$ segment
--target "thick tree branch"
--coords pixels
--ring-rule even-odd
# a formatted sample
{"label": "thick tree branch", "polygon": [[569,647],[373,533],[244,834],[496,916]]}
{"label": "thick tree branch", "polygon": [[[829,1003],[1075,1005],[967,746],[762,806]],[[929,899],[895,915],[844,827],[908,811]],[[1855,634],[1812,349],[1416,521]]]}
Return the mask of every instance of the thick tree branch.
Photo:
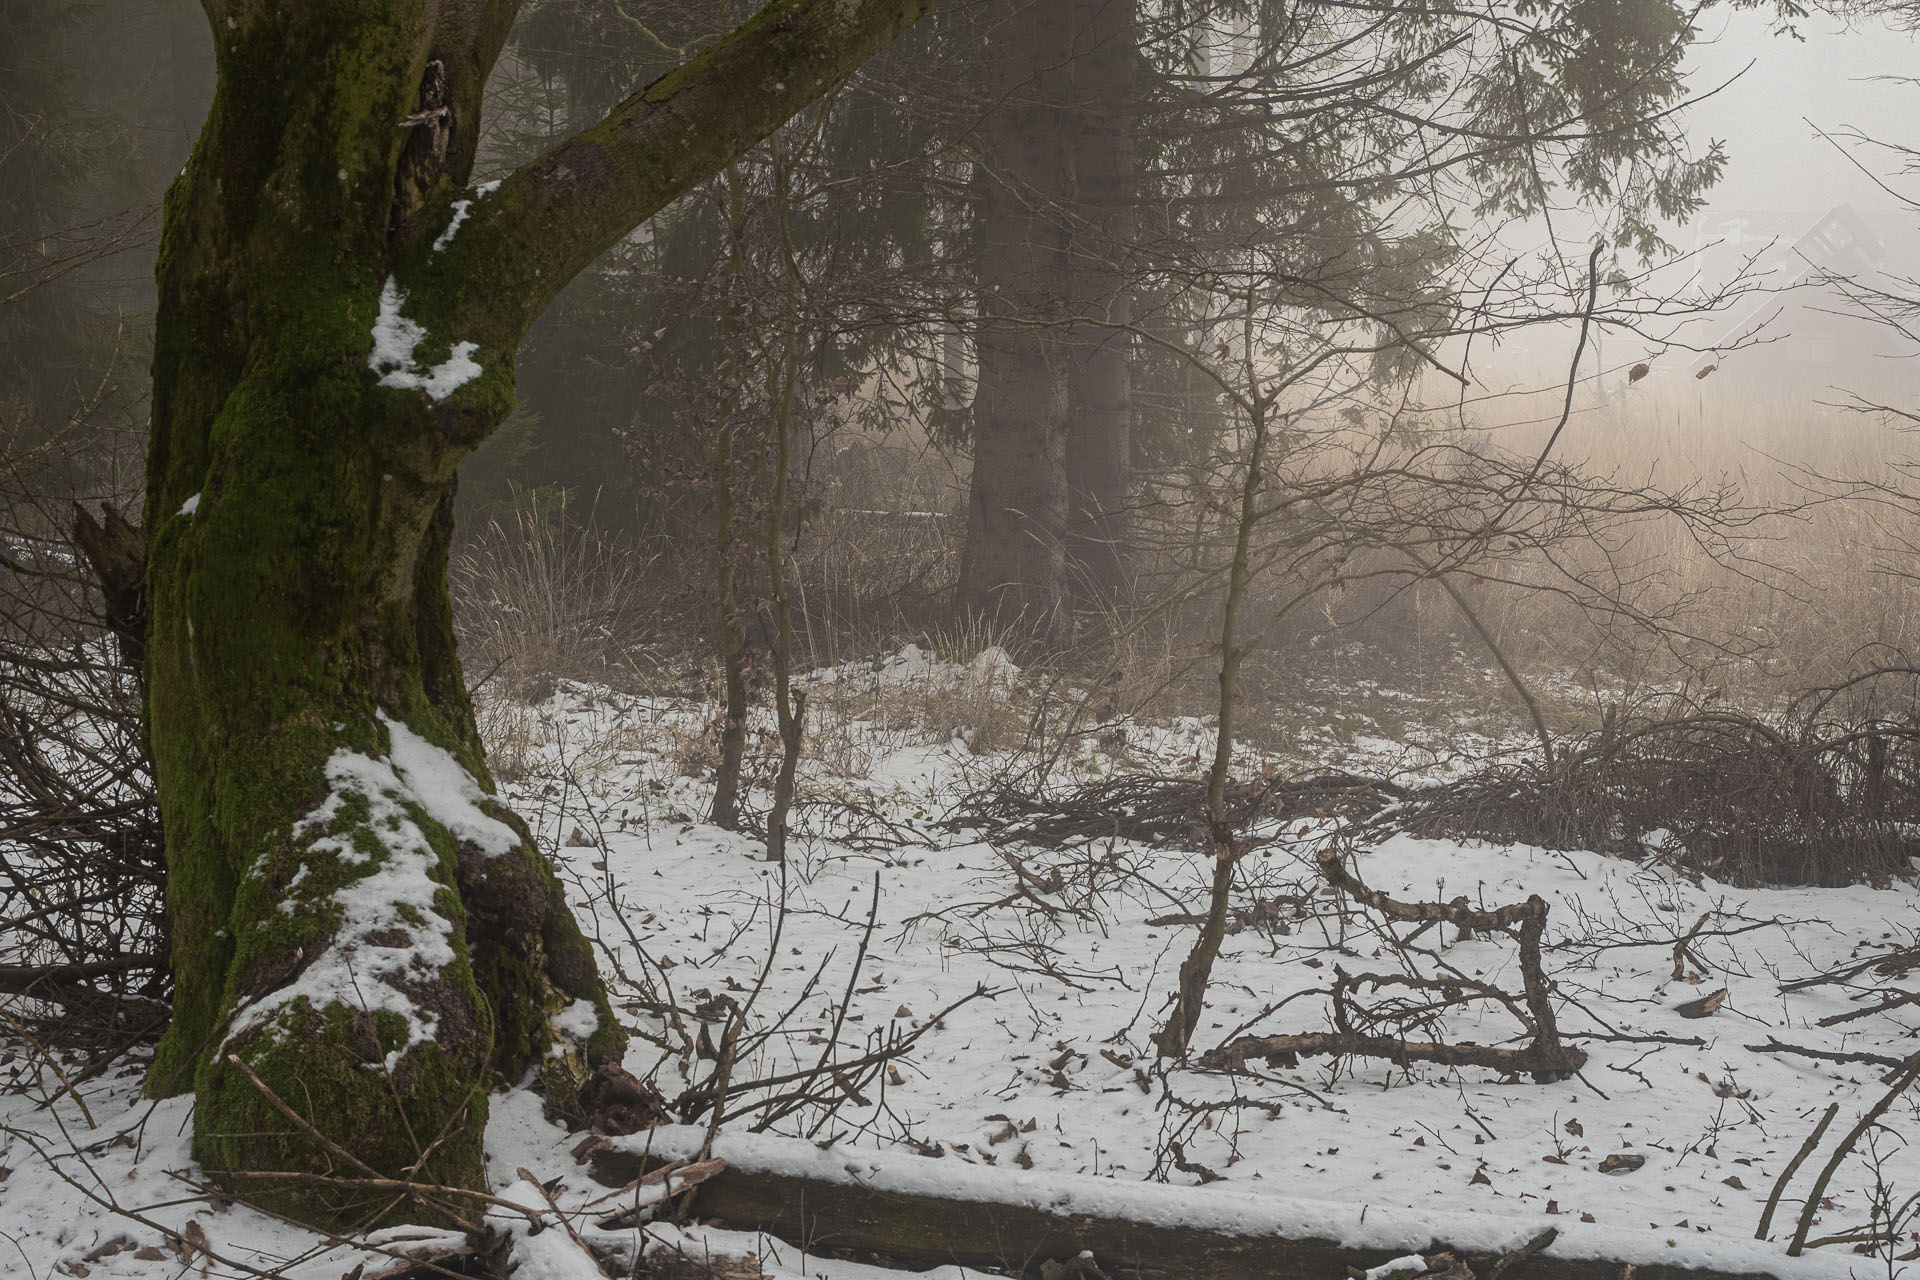
{"label": "thick tree branch", "polygon": [[604,120],[520,168],[472,210],[472,221],[445,255],[446,279],[460,291],[467,332],[483,334],[483,343],[511,351],[524,330],[566,283],[638,225],[739,156],[905,31],[931,8],[931,0],[774,0],[740,28],[628,99]]}

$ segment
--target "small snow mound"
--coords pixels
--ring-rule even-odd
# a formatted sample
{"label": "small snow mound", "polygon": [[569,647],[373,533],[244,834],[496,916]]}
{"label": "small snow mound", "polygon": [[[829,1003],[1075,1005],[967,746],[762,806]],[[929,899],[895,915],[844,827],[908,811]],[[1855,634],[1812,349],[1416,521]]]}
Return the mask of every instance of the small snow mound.
{"label": "small snow mound", "polygon": [[[550,1019],[554,1030],[576,1043],[585,1043],[599,1027],[599,1014],[594,1004],[591,1000],[580,999],[572,1002]],[[555,1045],[555,1052],[565,1052],[565,1045]]]}
{"label": "small snow mound", "polygon": [[528,1217],[497,1205],[487,1213],[489,1221],[513,1237],[508,1270],[515,1280],[605,1280],[605,1274],[594,1259],[554,1217],[539,1186],[523,1178],[500,1192],[498,1198],[541,1212],[542,1229],[535,1233]]}
{"label": "small snow mound", "polygon": [[982,650],[968,667],[969,678],[978,685],[989,686],[1000,686],[1011,685],[1021,672],[1005,649],[998,645],[992,645]]}

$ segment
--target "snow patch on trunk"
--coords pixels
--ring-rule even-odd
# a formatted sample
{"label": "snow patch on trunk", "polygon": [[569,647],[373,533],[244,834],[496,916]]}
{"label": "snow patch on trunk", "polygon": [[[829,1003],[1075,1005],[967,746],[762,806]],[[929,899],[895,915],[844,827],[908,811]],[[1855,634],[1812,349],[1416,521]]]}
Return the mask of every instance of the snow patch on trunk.
{"label": "snow patch on trunk", "polygon": [[[451,924],[436,903],[443,886],[434,876],[440,859],[407,807],[410,801],[432,812],[389,762],[342,749],[325,766],[331,792],[314,810],[293,825],[294,839],[317,835],[307,847],[306,858],[331,853],[343,867],[371,866],[371,870],[336,889],[326,901],[338,912],[339,928],[320,954],[292,981],[237,1010],[231,1040],[267,1023],[304,998],[316,1012],[333,1003],[372,1015],[390,1012],[405,1021],[407,1041],[384,1057],[389,1072],[407,1052],[436,1038],[437,1017],[418,1005],[406,987],[437,981],[441,971],[456,960]],[[330,831],[350,796],[366,803],[369,817],[337,834]],[[354,833],[371,830],[384,851],[377,860],[352,842]],[[288,888],[304,879],[305,865]]]}
{"label": "snow patch on trunk", "polygon": [[[482,368],[472,357],[479,347],[473,341],[454,343],[446,361],[426,369],[417,367],[414,357],[415,348],[428,337],[424,327],[400,314],[407,296],[389,276],[383,286],[377,318],[371,331],[372,347],[367,361],[382,386],[423,391],[436,403],[444,401],[456,390],[481,374]],[[458,224],[458,217],[443,238],[449,237]]]}
{"label": "snow patch on trunk", "polygon": [[452,202],[452,217],[448,225],[432,244],[431,248],[434,253],[441,252],[451,244],[461,226],[468,217],[472,207],[473,201],[469,199],[462,199]]}
{"label": "snow patch on trunk", "polygon": [[498,856],[519,848],[520,836],[511,826],[486,814],[479,803],[488,798],[476,779],[448,752],[414,733],[404,724],[382,714],[381,719],[390,734],[390,759],[411,798],[462,842],[477,845],[487,856]]}
{"label": "snow patch on trunk", "polygon": [[[599,1028],[599,1013],[592,1000],[578,999],[573,1001],[551,1018],[553,1029],[575,1044],[584,1045]],[[569,1050],[566,1043],[557,1041],[549,1051],[551,1056],[561,1056]]]}

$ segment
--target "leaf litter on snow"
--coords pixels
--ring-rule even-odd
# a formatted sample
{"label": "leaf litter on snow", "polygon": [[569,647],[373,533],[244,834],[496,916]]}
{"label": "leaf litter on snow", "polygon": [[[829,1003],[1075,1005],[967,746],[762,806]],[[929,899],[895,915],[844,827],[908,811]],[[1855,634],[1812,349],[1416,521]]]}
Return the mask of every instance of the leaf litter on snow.
{"label": "leaf litter on snow", "polygon": [[[879,852],[799,839],[782,881],[752,838],[689,822],[658,823],[612,836],[583,881],[611,880],[651,964],[667,963],[680,993],[748,989],[768,970],[754,1020],[770,1027],[798,999],[793,1017],[736,1069],[736,1079],[778,1076],[814,1061],[863,932],[875,878],[880,898],[865,965],[837,1034],[852,1054],[872,1030],[985,986],[999,993],[949,1014],[861,1105],[846,1105],[817,1130],[799,1116],[771,1129],[862,1149],[894,1147],[979,1166],[1232,1187],[1376,1206],[1529,1215],[1666,1235],[1751,1237],[1770,1188],[1829,1100],[1856,1117],[1883,1091],[1881,1066],[1749,1049],[1772,1043],[1900,1060],[1917,1046],[1899,1011],[1857,1018],[1860,990],[1838,983],[1782,992],[1782,986],[1915,941],[1916,891],[1908,881],[1881,888],[1739,888],[1597,854],[1394,836],[1359,854],[1357,869],[1369,884],[1405,901],[1549,902],[1546,962],[1563,1033],[1590,1056],[1580,1075],[1548,1086],[1479,1069],[1318,1058],[1238,1076],[1156,1066],[1150,1042],[1204,901],[1205,858],[1187,851],[1095,837],[1063,849],[1000,846],[917,819],[945,815],[981,770],[958,742],[891,750],[863,780],[831,779],[925,836]],[[1238,1032],[1327,1031],[1326,991],[1334,972],[1457,974],[1519,993],[1515,948],[1503,937],[1460,938],[1448,927],[1419,936],[1328,902],[1311,860],[1329,825],[1311,817],[1267,822],[1245,871],[1195,1047],[1205,1050]],[[1856,1158],[1834,1182],[1813,1235],[1867,1222],[1874,1179],[1920,1191],[1920,1158],[1900,1144],[1883,1144],[1878,1175]],[[1511,1014],[1485,1004],[1434,1012],[1428,1030],[1442,1040],[1519,1043]],[[606,782],[609,794],[672,794],[683,813],[699,812],[699,785],[641,756]],[[1134,734],[1129,755],[1147,769],[1178,771],[1174,751],[1199,745],[1199,730],[1179,724]],[[703,1073],[639,1041],[629,1069],[654,1076],[669,1099]],[[917,653],[842,678],[901,682],[932,661]],[[1788,1191],[1772,1234],[1784,1241],[1812,1175],[1808,1168]],[[1399,769],[1414,755],[1396,744],[1362,744]],[[764,953],[775,916],[781,916],[779,955]],[[1677,964],[1674,943],[1696,931]]]}
{"label": "leaf litter on snow", "polygon": [[[715,1042],[750,993],[735,1081],[774,1078],[911,1033],[919,1039],[857,1095],[773,1120],[767,1130],[882,1161],[915,1160],[931,1182],[1069,1175],[1105,1178],[1129,1204],[1163,1182],[1221,1203],[1318,1204],[1378,1215],[1438,1213],[1455,1222],[1551,1222],[1618,1237],[1622,1251],[1701,1248],[1751,1237],[1769,1191],[1829,1102],[1840,1106],[1839,1134],[1883,1092],[1883,1066],[1762,1051],[1777,1044],[1898,1061],[1916,1049],[1913,1009],[1861,1014],[1876,960],[1914,947],[1918,895],[1909,881],[1881,889],[1738,888],[1599,855],[1395,836],[1359,853],[1355,870],[1372,886],[1401,899],[1499,905],[1539,893],[1550,905],[1546,960],[1563,1033],[1590,1056],[1579,1076],[1546,1086],[1473,1068],[1318,1058],[1231,1075],[1156,1064],[1150,1043],[1203,902],[1207,859],[1176,847],[1094,837],[1058,849],[1003,845],[939,823],[985,770],[961,742],[882,734],[864,778],[813,771],[802,789],[866,823],[818,821],[795,841],[785,870],[767,866],[757,839],[703,825],[703,782],[683,774],[651,730],[710,716],[700,705],[561,685],[546,708],[545,753],[508,795],[554,848],[585,924],[636,981],[614,995],[636,1035],[626,1066],[672,1101],[709,1077],[689,1021]],[[213,1197],[194,1199],[187,1100],[143,1104],[125,1077],[83,1087],[99,1128],[86,1131],[69,1099],[42,1108],[30,1089],[0,1096],[0,1195],[15,1250],[32,1275],[180,1275],[182,1247],[218,1275],[227,1260],[329,1280],[367,1258]],[[1195,1048],[1207,1050],[1238,1032],[1326,1031],[1333,973],[1449,973],[1518,992],[1515,952],[1504,938],[1396,929],[1330,901],[1311,861],[1330,824],[1310,814],[1267,819],[1247,860]],[[562,1207],[599,1196],[533,1101],[497,1097],[488,1142],[493,1185],[559,1178]],[[1867,1222],[1874,1187],[1920,1191],[1920,1157],[1897,1139],[1843,1165],[1819,1208],[1815,1237]],[[823,1272],[776,1240],[658,1228],[630,1242],[754,1257],[764,1276]],[[1124,765],[1086,755],[1080,776],[1127,767],[1177,774],[1205,731],[1178,723],[1132,733]],[[1518,1043],[1511,1014],[1484,1002],[1432,1011],[1425,1031],[1438,1040]],[[1772,1232],[1780,1250],[1832,1135],[1784,1195]],[[744,1140],[762,1116],[749,1089],[723,1143]],[[866,675],[902,683],[933,661],[912,655]],[[1885,1117],[1893,1138],[1919,1131],[1910,1098]],[[1404,770],[1416,753],[1368,742],[1375,764]],[[1854,963],[1862,978],[1798,985]],[[145,1225],[120,1218],[100,1200],[142,1209]],[[574,1266],[556,1252],[525,1280]],[[982,986],[995,994],[934,1016]],[[683,1009],[680,1041],[660,998]],[[14,1081],[38,1069],[17,1049]],[[825,1274],[867,1275],[837,1262]]]}

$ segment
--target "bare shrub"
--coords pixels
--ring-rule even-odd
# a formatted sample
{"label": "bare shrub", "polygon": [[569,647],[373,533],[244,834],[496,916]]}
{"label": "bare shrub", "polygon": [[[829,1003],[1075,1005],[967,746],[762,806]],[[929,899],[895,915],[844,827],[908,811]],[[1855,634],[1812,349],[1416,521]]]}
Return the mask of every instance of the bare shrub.
{"label": "bare shrub", "polygon": [[1391,817],[1394,825],[1421,835],[1528,843],[1547,848],[1595,850],[1666,859],[1689,870],[1741,885],[1886,883],[1920,847],[1908,824],[1920,811],[1920,729],[1911,722],[1832,723],[1810,718],[1778,725],[1732,711],[1693,707],[1606,724],[1601,730],[1564,743],[1552,766],[1530,760],[1495,764],[1453,784],[1416,795]]}
{"label": "bare shrub", "polygon": [[160,1032],[168,1012],[167,938],[161,900],[164,872],[160,824],[142,731],[137,652],[118,646],[104,623],[102,597],[74,543],[22,505],[0,537],[0,984],[7,1018],[60,1045],[106,1052]]}

